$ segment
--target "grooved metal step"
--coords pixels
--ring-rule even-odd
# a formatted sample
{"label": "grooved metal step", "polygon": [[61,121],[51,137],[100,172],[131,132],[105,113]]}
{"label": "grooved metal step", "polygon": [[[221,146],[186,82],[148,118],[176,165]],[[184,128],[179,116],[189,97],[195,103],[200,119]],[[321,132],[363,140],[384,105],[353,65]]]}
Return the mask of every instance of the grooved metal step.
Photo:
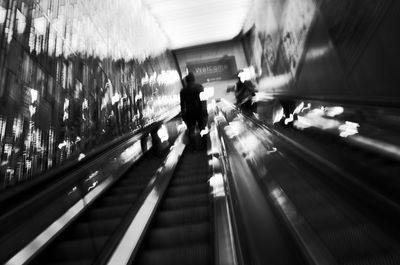
{"label": "grooved metal step", "polygon": [[205,152],[199,153],[192,153],[185,151],[178,165],[152,221],[133,263],[141,265],[170,264],[178,265],[183,264],[212,264],[212,246],[213,242],[211,234],[211,207],[209,195],[210,189],[208,182],[210,175],[207,156]]}
{"label": "grooved metal step", "polygon": [[138,259],[138,264],[145,265],[157,265],[161,264],[166,265],[199,265],[212,264],[211,257],[210,249],[208,245],[204,244],[205,245],[196,245],[188,246],[177,248],[161,249],[151,250],[147,250],[143,252],[139,260]]}

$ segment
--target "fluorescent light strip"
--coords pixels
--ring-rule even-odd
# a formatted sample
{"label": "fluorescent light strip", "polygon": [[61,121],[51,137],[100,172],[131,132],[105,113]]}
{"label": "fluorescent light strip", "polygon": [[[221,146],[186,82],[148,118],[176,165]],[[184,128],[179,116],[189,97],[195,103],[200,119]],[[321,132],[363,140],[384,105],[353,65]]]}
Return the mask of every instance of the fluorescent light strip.
{"label": "fluorescent light strip", "polygon": [[112,182],[111,178],[107,178],[98,186],[89,193],[87,194],[69,209],[59,218],[55,221],[45,230],[34,239],[31,242],[4,264],[8,265],[18,265],[25,264],[36,253],[42,248],[56,235],[82,211],[85,207],[87,205],[92,201]]}

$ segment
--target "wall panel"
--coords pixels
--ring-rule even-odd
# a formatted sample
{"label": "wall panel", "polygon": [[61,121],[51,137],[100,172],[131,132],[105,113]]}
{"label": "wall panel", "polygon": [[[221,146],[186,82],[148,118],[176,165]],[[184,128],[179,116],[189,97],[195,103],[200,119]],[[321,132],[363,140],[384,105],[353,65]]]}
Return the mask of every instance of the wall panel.
{"label": "wall panel", "polygon": [[[199,47],[196,47],[185,49],[175,51],[180,68],[183,75],[186,75],[186,62],[192,62],[201,61],[221,58],[225,56],[234,56],[236,63],[236,68],[241,69],[247,67],[246,59],[241,41],[237,40],[232,41],[212,44]],[[219,81],[206,83],[202,84],[205,86],[209,86],[214,87],[215,95],[216,98],[224,98],[232,102],[235,101],[233,93],[227,93],[226,91],[227,87],[235,84],[236,79],[231,80]]]}
{"label": "wall panel", "polygon": [[[156,57],[139,61],[135,59],[119,60],[98,54],[96,50],[108,45],[97,40],[110,41],[101,36],[96,36],[100,31],[97,24],[87,17],[83,16],[79,4],[86,1],[66,0],[34,0],[0,0],[0,189],[13,186],[33,178],[39,177],[45,172],[90,151],[97,146],[106,143],[123,134],[140,128],[179,103],[179,94],[180,82],[176,67],[170,52],[166,52]],[[92,35],[82,39],[81,25],[90,26]],[[97,41],[94,46],[89,37],[94,37]],[[119,54],[118,47],[114,47],[113,54]]]}

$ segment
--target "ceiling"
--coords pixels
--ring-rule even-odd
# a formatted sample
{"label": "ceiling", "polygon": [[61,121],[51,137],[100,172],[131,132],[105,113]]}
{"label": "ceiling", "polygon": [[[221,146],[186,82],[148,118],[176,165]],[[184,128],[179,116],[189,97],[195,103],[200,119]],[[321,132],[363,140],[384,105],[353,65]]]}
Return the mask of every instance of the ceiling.
{"label": "ceiling", "polygon": [[210,43],[229,40],[237,36],[241,31],[252,4],[254,0],[158,0],[142,0],[144,4],[157,21],[169,40],[170,45],[169,49],[177,49]]}

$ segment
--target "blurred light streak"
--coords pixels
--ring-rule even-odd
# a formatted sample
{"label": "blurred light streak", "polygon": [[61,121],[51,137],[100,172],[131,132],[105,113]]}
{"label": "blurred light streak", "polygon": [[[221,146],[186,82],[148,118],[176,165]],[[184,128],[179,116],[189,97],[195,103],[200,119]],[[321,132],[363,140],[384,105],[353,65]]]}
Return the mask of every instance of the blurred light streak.
{"label": "blurred light streak", "polygon": [[31,88],[29,89],[31,97],[31,101],[32,105],[36,100],[37,102],[38,96],[38,91],[34,89]]}
{"label": "blurred light streak", "polygon": [[279,107],[273,114],[273,124],[280,122],[284,117],[284,112],[282,107]]}
{"label": "blurred light streak", "polygon": [[301,102],[295,109],[293,112],[293,114],[297,114],[301,112],[302,109],[303,111],[304,107],[304,102]]}
{"label": "blurred light streak", "polygon": [[200,93],[200,99],[201,101],[205,101],[213,97],[214,95],[214,87],[204,87],[204,91]]}
{"label": "blurred light streak", "polygon": [[342,123],[339,121],[331,119],[325,118],[325,108],[323,107],[321,108],[316,108],[301,116],[298,116],[298,120],[294,122],[294,126],[299,129],[304,129],[310,127],[314,127],[319,128],[324,130],[338,128]]}
{"label": "blurred light streak", "polygon": [[309,49],[308,50],[306,54],[306,60],[315,60],[320,58],[324,56],[329,53],[332,48],[332,47],[327,45],[325,46],[317,47],[313,47]]}
{"label": "blurred light streak", "polygon": [[80,161],[87,156],[84,155],[86,154],[80,153],[78,157],[78,161]]}
{"label": "blurred light streak", "polygon": [[88,187],[88,191],[91,191],[92,190],[97,186],[98,182],[99,181],[94,181],[96,182],[93,182],[91,186]]}
{"label": "blurred light streak", "polygon": [[208,127],[204,127],[206,128],[200,131],[200,136],[202,137],[208,134],[209,132]]}
{"label": "blurred light streak", "polygon": [[344,108],[339,106],[336,106],[332,107],[327,107],[325,108],[325,112],[328,117],[332,117],[332,118],[337,116],[343,113],[344,112]]}
{"label": "blurred light streak", "polygon": [[[22,34],[25,30],[26,26],[26,18],[17,8],[17,32],[18,34]],[[1,17],[0,20],[1,22]]]}
{"label": "blurred light streak", "polygon": [[124,163],[131,160],[136,160],[142,153],[141,145],[140,141],[138,141],[121,153],[120,157],[122,161]]}
{"label": "blurred light streak", "polygon": [[388,155],[398,160],[400,160],[400,147],[395,145],[384,142],[366,137],[359,135],[353,135],[348,138],[350,141],[370,147],[371,149],[379,151]]}
{"label": "blurred light streak", "polygon": [[263,90],[267,91],[271,91],[271,90],[283,87],[289,84],[292,79],[292,77],[291,73],[285,73],[287,74],[283,74],[275,76],[269,77],[265,77],[261,78],[258,85],[258,89],[261,91]]}
{"label": "blurred light streak", "polygon": [[344,124],[340,125],[338,129],[340,130],[340,136],[346,138],[344,137],[349,137],[347,136],[358,134],[358,128],[361,126],[357,123],[346,121]]}
{"label": "blurred light streak", "polygon": [[186,130],[187,128],[186,124],[184,123],[180,123],[182,124],[178,124],[177,127],[177,131],[180,133]]}
{"label": "blurred light streak", "polygon": [[3,8],[5,7],[0,6],[0,24],[3,24],[5,21],[7,13],[7,9]]}
{"label": "blurred light streak", "polygon": [[212,193],[214,197],[224,197],[225,195],[224,183],[223,176],[221,173],[216,173],[208,180],[209,184],[212,188]]}
{"label": "blurred light streak", "polygon": [[294,121],[294,115],[292,114],[290,114],[289,117],[284,120],[285,125],[289,124],[289,123]]}
{"label": "blurred light streak", "polygon": [[157,132],[157,136],[158,136],[161,142],[162,143],[168,141],[169,137],[168,131],[165,125],[163,125],[165,124],[161,125]]}

